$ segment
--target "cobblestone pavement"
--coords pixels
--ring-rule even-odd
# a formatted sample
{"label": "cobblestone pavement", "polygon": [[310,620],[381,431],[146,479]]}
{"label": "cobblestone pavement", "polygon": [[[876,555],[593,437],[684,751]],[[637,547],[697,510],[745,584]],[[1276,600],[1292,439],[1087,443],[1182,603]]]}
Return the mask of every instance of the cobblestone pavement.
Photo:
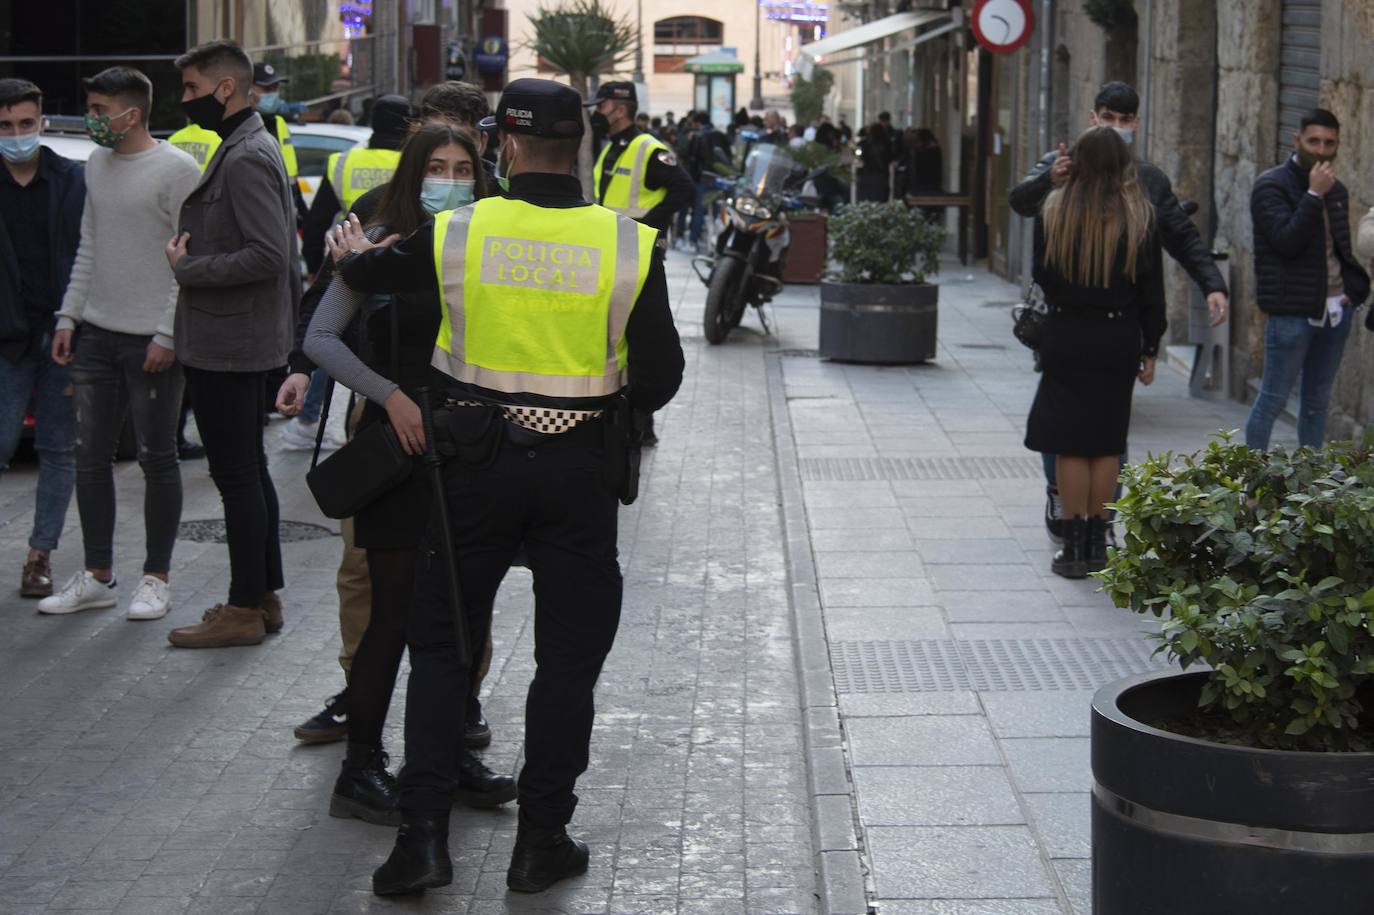
{"label": "cobblestone pavement", "polygon": [[[812,913],[817,906],[803,738],[762,338],[749,334],[725,348],[704,348],[699,331],[701,287],[675,254],[669,273],[683,328],[689,369],[682,393],[659,418],[660,445],[650,458],[640,502],[621,513],[626,599],[621,630],[600,686],[591,770],[581,783],[573,830],[593,846],[588,875],[535,898],[507,896],[503,878],[514,836],[515,810],[456,812],[452,833],[456,869],[454,885],[412,902],[381,902],[370,895],[370,873],[390,849],[392,830],[328,817],[326,810],[342,747],[301,747],[290,731],[339,686],[334,575],[341,543],[315,508],[302,482],[308,453],[273,453],[283,518],[324,526],[323,538],[287,543],[286,629],[260,647],[196,652],[170,649],[165,632],[194,621],[227,591],[227,555],[222,544],[180,542],[173,571],[174,611],[164,622],[130,623],[117,608],[44,618],[16,592],[31,517],[34,467],[22,464],[0,481],[0,570],[4,570],[0,672],[0,915],[76,910],[151,915],[167,913],[527,912],[630,913]],[[524,692],[533,670],[529,573],[514,569],[501,591],[495,629],[495,659],[484,697],[496,739],[485,760],[500,772],[518,768]],[[117,571],[126,597],[141,562],[141,477],[135,464],[121,465]],[[186,520],[217,518],[219,501],[200,461],[185,464]],[[74,504],[55,570],[62,579],[81,561]],[[404,678],[386,738],[399,764]]]}

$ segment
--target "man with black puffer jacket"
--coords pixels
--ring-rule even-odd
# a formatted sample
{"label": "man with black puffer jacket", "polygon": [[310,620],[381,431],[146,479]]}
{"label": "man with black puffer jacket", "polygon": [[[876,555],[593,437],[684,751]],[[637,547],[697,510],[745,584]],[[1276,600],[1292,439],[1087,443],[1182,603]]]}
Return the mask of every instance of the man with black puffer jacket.
{"label": "man with black puffer jacket", "polygon": [[1324,443],[1329,398],[1357,307],[1363,304],[1370,291],[1370,277],[1352,254],[1348,189],[1335,178],[1333,165],[1339,146],[1340,121],[1330,111],[1315,108],[1303,117],[1295,142],[1295,154],[1257,179],[1251,196],[1257,300],[1267,317],[1263,379],[1246,426],[1246,445],[1259,450],[1268,449],[1273,423],[1286,403],[1295,382],[1301,377],[1301,403],[1298,421],[1299,445],[1316,448]]}

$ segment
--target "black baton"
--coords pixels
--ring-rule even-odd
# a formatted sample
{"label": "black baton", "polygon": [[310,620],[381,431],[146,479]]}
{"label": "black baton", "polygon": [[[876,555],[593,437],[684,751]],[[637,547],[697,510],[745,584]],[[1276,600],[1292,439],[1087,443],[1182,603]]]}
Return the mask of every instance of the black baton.
{"label": "black baton", "polygon": [[442,462],[437,446],[433,411],[429,388],[423,387],[415,390],[418,397],[426,446],[423,459],[428,472],[441,532],[440,537],[448,583],[449,600],[455,619],[455,631],[458,655],[465,668],[470,664],[470,641],[465,611],[461,595],[458,566],[448,508]]}

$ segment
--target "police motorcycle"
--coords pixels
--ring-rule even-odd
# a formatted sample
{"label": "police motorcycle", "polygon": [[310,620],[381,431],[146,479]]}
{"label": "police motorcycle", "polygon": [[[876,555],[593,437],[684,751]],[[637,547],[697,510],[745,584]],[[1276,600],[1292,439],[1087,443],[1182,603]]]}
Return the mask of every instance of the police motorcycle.
{"label": "police motorcycle", "polygon": [[[748,306],[756,308],[766,333],[769,327],[762,307],[784,288],[782,277],[790,242],[788,212],[807,208],[816,202],[794,196],[825,169],[808,170],[799,164],[780,146],[765,144],[748,150],[741,175],[733,181],[716,175],[715,182],[720,191],[717,203],[721,209],[719,232],[715,236],[712,255],[693,258],[693,268],[708,290],[704,313],[704,333],[710,344],[724,343],[731,329],[739,325]],[[742,131],[741,138],[750,141],[750,134]]]}

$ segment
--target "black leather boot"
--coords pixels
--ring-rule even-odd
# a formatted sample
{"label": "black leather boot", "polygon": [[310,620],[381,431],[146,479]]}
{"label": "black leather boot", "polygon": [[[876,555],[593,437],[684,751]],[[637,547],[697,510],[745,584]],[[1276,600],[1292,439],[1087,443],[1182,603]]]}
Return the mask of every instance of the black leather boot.
{"label": "black leather boot", "polygon": [[426,889],[451,884],[453,875],[452,863],[448,846],[449,816],[447,810],[440,813],[407,811],[403,815],[395,846],[386,862],[373,873],[373,888],[375,895],[388,896],[420,893]]}
{"label": "black leather boot", "polygon": [[1080,516],[1076,516],[1063,522],[1064,545],[1052,558],[1052,572],[1066,578],[1077,579],[1085,578],[1087,574],[1087,548],[1088,520]]}
{"label": "black leather boot", "polygon": [[492,738],[492,733],[489,725],[484,716],[480,701],[474,696],[469,697],[465,726],[464,737],[465,745],[470,748],[481,748],[490,745]]}
{"label": "black leather boot", "polygon": [[388,756],[378,747],[365,744],[349,743],[347,755],[335,784],[329,811],[331,816],[343,818],[353,817],[378,825],[397,826],[401,823],[396,779],[386,768]]}
{"label": "black leather boot", "polygon": [[1105,568],[1107,560],[1107,545],[1109,524],[1105,518],[1093,516],[1087,519],[1087,524],[1085,560],[1085,572],[1090,573],[1100,571]]}
{"label": "black leather boot", "polygon": [[531,828],[522,823],[519,827],[507,877],[507,887],[513,891],[529,893],[542,892],[560,880],[585,873],[588,867],[589,851],[586,844],[571,838],[562,827],[555,830]]}
{"label": "black leather boot", "polygon": [[456,801],[473,808],[494,808],[515,799],[518,793],[516,781],[512,776],[496,774],[482,763],[471,751],[463,749],[459,761],[459,775],[455,797]]}

